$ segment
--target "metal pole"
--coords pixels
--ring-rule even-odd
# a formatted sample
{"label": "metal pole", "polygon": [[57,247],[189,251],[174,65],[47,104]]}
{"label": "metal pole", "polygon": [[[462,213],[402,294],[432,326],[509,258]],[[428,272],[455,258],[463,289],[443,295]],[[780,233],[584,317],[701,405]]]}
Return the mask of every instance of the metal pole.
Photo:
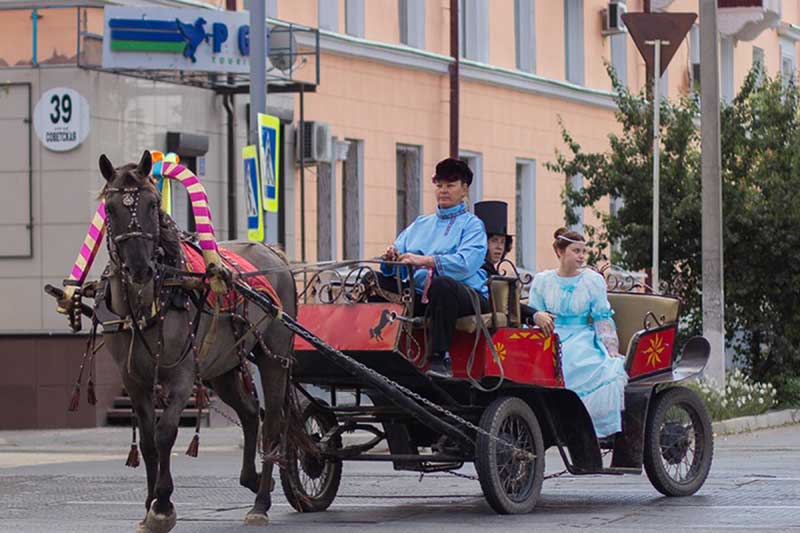
{"label": "metal pole", "polygon": [[304,147],[304,130],[305,126],[304,122],[304,85],[301,81],[300,86],[299,97],[300,111],[299,132],[297,146],[300,156],[300,227],[301,241],[300,245],[301,253],[301,262],[306,262],[306,247],[305,210],[306,206],[305,201],[305,170]]}
{"label": "metal pole", "polygon": [[660,104],[660,94],[661,50],[662,40],[658,40],[645,42],[654,46],[653,104],[653,204],[652,227],[652,287],[655,294],[660,293],[659,264],[659,239],[660,229],[659,225],[660,203]]}
{"label": "metal pole", "polygon": [[460,93],[459,80],[460,72],[459,29],[459,16],[458,12],[459,0],[450,0],[450,43],[451,55],[453,62],[449,65],[450,81],[450,157],[455,158],[459,158],[459,124],[460,102]]}
{"label": "metal pole", "polygon": [[725,338],[724,313],[722,200],[720,133],[719,42],[716,0],[699,0],[701,58],[701,153],[702,193],[702,228],[701,233],[703,334],[711,346],[710,359],[704,373],[715,381],[721,390],[725,383]]}

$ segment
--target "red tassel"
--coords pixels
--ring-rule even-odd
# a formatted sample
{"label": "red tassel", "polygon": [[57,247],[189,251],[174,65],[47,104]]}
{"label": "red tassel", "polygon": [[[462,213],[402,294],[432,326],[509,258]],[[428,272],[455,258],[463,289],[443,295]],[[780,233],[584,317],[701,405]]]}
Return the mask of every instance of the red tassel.
{"label": "red tassel", "polygon": [[198,385],[196,391],[196,405],[198,409],[204,409],[208,407],[210,403],[210,400],[206,388],[202,385]]}
{"label": "red tassel", "polygon": [[80,386],[77,382],[74,387],[68,408],[68,411],[72,412],[77,411],[79,405],[80,397]]}
{"label": "red tassel", "polygon": [[140,465],[139,454],[138,446],[134,443],[132,443],[130,451],[127,460],[125,464],[128,467],[132,468],[136,468]]}
{"label": "red tassel", "polygon": [[192,457],[198,457],[199,441],[199,434],[195,432],[195,434],[188,448],[187,447],[186,455]]}
{"label": "red tassel", "polygon": [[94,381],[90,378],[87,385],[87,400],[90,405],[96,405],[97,403]]}

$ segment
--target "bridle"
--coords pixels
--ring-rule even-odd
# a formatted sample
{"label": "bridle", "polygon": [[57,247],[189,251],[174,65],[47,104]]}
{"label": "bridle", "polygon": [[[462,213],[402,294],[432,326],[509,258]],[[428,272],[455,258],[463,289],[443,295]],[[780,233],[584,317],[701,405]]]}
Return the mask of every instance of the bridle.
{"label": "bridle", "polygon": [[[114,264],[118,267],[125,266],[117,251],[117,245],[129,239],[139,238],[152,241],[154,245],[151,259],[157,266],[160,253],[158,245],[160,237],[160,221],[156,220],[156,229],[154,233],[145,232],[138,218],[138,208],[142,187],[114,187],[105,189],[106,198],[109,194],[122,194],[122,205],[128,209],[130,217],[126,231],[116,235],[109,216],[106,221],[107,229],[107,240],[109,256]],[[123,275],[128,276],[122,267]]]}

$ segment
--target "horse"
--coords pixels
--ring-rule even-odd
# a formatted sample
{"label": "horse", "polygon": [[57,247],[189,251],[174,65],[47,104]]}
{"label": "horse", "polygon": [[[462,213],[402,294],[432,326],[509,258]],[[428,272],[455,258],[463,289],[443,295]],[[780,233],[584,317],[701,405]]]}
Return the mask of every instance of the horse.
{"label": "horse", "polygon": [[[128,327],[115,332],[103,332],[104,340],[117,365],[137,418],[140,435],[139,447],[145,462],[147,478],[146,516],[140,525],[140,532],[170,532],[178,517],[170,498],[174,488],[170,467],[170,454],[177,436],[180,415],[196,384],[198,363],[200,376],[238,415],[244,435],[240,483],[256,493],[255,502],[245,518],[246,524],[267,525],[271,499],[273,463],[278,459],[279,442],[304,442],[307,437],[301,425],[288,422],[300,418],[289,386],[294,336],[284,325],[255,306],[248,306],[248,319],[255,329],[238,336],[232,314],[199,312],[205,297],[188,298],[183,287],[165,286],[164,273],[169,266],[178,271],[185,261],[176,224],[160,207],[160,196],[151,175],[152,157],[146,150],[139,161],[115,168],[105,154],[99,158],[100,171],[106,182],[102,191],[107,217],[107,242],[110,258],[106,271],[108,309],[127,320]],[[259,270],[269,270],[266,275],[280,299],[283,312],[296,317],[297,299],[295,284],[285,256],[279,251],[261,243],[233,241],[219,244],[247,260]],[[255,469],[260,413],[258,402],[244,384],[237,348],[253,354],[260,374],[265,408],[262,432],[262,469],[260,475]],[[156,422],[155,409],[159,396],[166,405]],[[203,342],[203,359],[196,364],[197,347]]]}

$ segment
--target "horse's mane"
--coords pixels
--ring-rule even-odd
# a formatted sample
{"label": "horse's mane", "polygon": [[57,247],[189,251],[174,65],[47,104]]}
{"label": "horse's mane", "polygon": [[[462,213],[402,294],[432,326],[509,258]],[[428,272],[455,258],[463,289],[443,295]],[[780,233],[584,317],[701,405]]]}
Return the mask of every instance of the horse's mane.
{"label": "horse's mane", "polygon": [[182,255],[182,251],[180,243],[180,230],[172,217],[163,210],[159,210],[159,215],[160,235],[159,244],[164,252],[163,262],[176,268],[181,266]]}

